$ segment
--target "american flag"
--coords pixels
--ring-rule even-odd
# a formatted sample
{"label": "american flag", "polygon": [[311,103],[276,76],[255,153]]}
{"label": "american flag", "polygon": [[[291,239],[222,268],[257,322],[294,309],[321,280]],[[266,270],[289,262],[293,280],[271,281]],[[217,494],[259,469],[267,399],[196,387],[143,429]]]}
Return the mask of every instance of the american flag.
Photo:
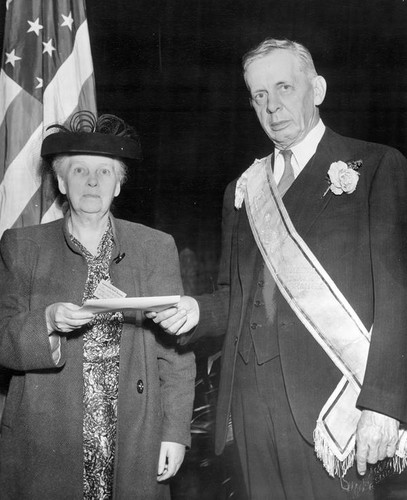
{"label": "american flag", "polygon": [[7,228],[25,226],[58,219],[62,214],[56,200],[54,186],[48,174],[44,175],[41,168],[40,147],[47,125],[66,122],[73,113],[81,109],[87,109],[96,113],[95,87],[85,4],[85,0],[7,0],[0,86],[0,237]]}

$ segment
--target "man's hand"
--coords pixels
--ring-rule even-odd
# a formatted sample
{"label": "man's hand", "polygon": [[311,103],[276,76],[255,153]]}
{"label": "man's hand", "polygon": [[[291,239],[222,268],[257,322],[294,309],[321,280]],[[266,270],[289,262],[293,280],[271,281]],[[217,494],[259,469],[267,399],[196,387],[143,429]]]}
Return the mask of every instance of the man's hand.
{"label": "man's hand", "polygon": [[83,326],[93,319],[94,315],[88,311],[83,311],[80,306],[70,303],[64,303],[54,303],[47,307],[45,311],[48,334],[52,334],[53,332],[68,333]]}
{"label": "man's hand", "polygon": [[398,439],[399,421],[388,416],[369,410],[363,410],[357,427],[356,440],[356,460],[358,473],[363,476],[366,472],[367,468],[367,463],[374,464],[385,458],[394,456]]}
{"label": "man's hand", "polygon": [[166,480],[174,476],[178,471],[184,459],[185,453],[185,446],[181,444],[173,442],[161,442],[160,454],[159,458],[157,476],[157,481],[161,482]]}
{"label": "man's hand", "polygon": [[199,323],[199,306],[197,301],[192,297],[182,296],[176,307],[172,307],[159,312],[146,312],[145,315],[161,326],[165,332],[174,335],[179,335],[189,331]]}

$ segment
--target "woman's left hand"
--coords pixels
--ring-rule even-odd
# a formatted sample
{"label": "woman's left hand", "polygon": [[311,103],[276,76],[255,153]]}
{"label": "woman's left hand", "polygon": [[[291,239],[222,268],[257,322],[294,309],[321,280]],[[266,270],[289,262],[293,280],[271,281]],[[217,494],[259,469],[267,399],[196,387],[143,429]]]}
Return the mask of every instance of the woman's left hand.
{"label": "woman's left hand", "polygon": [[185,445],[173,442],[161,442],[161,446],[158,466],[157,481],[161,482],[166,480],[174,476],[178,471],[184,459],[185,453]]}
{"label": "woman's left hand", "polygon": [[83,326],[93,319],[94,315],[87,311],[83,311],[80,306],[70,303],[55,303],[48,306],[45,311],[46,321],[48,331],[48,335],[54,332],[63,333],[68,333]]}

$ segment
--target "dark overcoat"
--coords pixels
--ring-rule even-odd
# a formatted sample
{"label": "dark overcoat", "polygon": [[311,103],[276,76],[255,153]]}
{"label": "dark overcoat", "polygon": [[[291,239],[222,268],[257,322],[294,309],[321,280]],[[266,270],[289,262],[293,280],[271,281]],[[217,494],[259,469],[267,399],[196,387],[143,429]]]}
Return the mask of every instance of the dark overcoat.
{"label": "dark overcoat", "polygon": [[[6,231],[0,244],[0,365],[13,372],[1,424],[0,445],[0,498],[18,500],[83,499],[83,338],[79,333],[61,337],[61,359],[56,367],[52,361],[45,318],[45,306],[58,302],[81,304],[87,275],[87,265],[84,257],[68,236],[64,219],[43,225]],[[114,480],[114,499],[137,499],[144,500],[168,497],[168,486],[158,484],[156,480],[160,441],[171,441],[190,446],[190,426],[194,391],[195,365],[192,352],[181,354],[154,330],[153,323],[138,312],[126,316],[121,338],[117,433]],[[182,290],[177,251],[172,237],[144,226],[112,218],[115,242],[110,269],[112,283],[131,297],[181,294]],[[120,262],[113,260],[120,254],[126,254]]]}
{"label": "dark overcoat", "polygon": [[[388,147],[343,137],[327,128],[315,154],[296,179],[283,198],[284,204],[296,229],[354,309],[368,330],[373,326],[372,337],[364,383],[358,400],[358,406],[385,414],[407,423],[407,161],[400,152]],[[205,336],[226,334],[223,347],[221,379],[218,399],[216,437],[216,452],[221,453],[225,445],[239,338],[244,328],[249,328],[251,307],[250,299],[253,282],[259,275],[261,258],[252,234],[244,205],[239,211],[234,208],[235,181],[228,186],[225,193],[223,210],[222,250],[217,291],[213,294],[197,297],[200,307],[200,323],[192,335],[183,339],[183,343],[191,342]],[[309,443],[313,443],[313,432],[319,412],[335,388],[342,374],[298,319],[282,295],[277,292],[277,323],[279,348],[284,380],[290,406],[299,431]],[[333,162],[363,160],[357,187],[352,194],[335,195],[328,189],[327,172]]]}

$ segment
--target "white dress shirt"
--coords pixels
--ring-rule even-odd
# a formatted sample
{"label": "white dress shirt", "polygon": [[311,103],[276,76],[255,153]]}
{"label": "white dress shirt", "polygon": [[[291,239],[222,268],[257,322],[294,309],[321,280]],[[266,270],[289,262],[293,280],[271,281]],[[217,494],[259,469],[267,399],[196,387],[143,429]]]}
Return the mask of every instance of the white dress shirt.
{"label": "white dress shirt", "polygon": [[[293,167],[295,179],[299,174],[314,154],[320,141],[321,140],[326,128],[321,119],[317,124],[300,143],[290,148],[292,152],[291,162]],[[279,149],[275,148],[274,153],[275,157],[274,166],[274,175],[277,185],[283,175],[284,167],[284,159]]]}

